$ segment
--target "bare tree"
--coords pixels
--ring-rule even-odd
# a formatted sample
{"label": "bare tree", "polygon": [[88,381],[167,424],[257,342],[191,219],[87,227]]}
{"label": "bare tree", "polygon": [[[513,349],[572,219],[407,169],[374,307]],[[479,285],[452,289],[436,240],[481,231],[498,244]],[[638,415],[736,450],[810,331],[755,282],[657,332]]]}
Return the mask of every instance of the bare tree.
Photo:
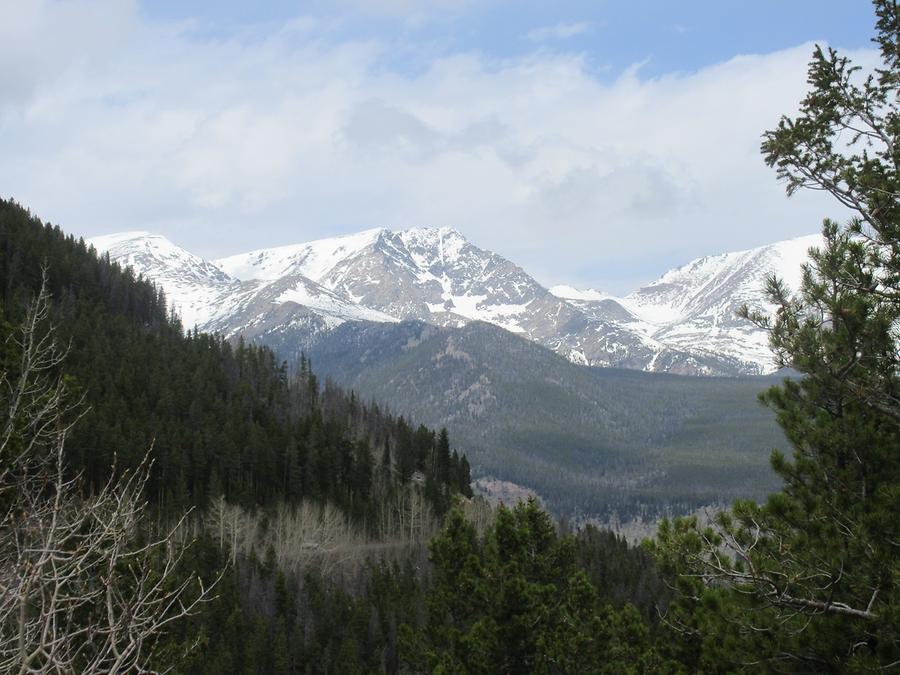
{"label": "bare tree", "polygon": [[272,546],[281,569],[295,572],[315,565],[327,576],[337,567],[358,557],[366,542],[357,534],[345,515],[336,507],[327,503],[318,505],[304,500],[298,507],[280,506],[261,545],[266,548]]}
{"label": "bare tree", "polygon": [[463,514],[468,522],[474,526],[479,537],[483,537],[488,530],[495,525],[497,514],[497,510],[485,499],[480,497],[470,499],[462,498],[460,504]]}
{"label": "bare tree", "polygon": [[218,540],[221,551],[227,551],[232,566],[236,565],[238,554],[247,554],[252,550],[257,539],[257,531],[259,527],[258,519],[253,514],[246,512],[238,505],[228,503],[223,494],[212,501],[206,512],[204,520],[207,531]]}
{"label": "bare tree", "polygon": [[[281,504],[274,513],[265,514],[260,511],[248,511],[235,504],[230,504],[221,496],[212,501],[205,518],[206,531],[217,539],[222,550],[228,552],[232,565],[238,565],[238,556],[248,556],[252,553],[262,558],[270,548],[274,554],[276,563],[281,571],[297,573],[314,567],[326,575],[348,562],[357,561],[365,553],[367,542],[364,536],[356,531],[344,513],[330,503],[318,504],[307,501],[295,506]],[[265,526],[261,523],[264,518],[269,523]]]}
{"label": "bare tree", "polygon": [[409,484],[394,492],[389,500],[384,500],[377,515],[378,532],[381,540],[400,540],[412,543],[426,542],[440,527],[440,521],[434,514],[421,488],[415,485]]}
{"label": "bare tree", "polygon": [[35,673],[97,673],[152,672],[161,638],[170,624],[189,615],[212,596],[196,575],[181,576],[178,568],[184,548],[175,545],[174,533],[182,521],[158,538],[140,539],[151,530],[144,520],[146,503],[142,496],[151,465],[147,458],[133,471],[116,472],[95,494],[83,494],[79,477],[69,475],[65,460],[65,438],[84,410],[80,400],[73,401],[58,370],[68,351],[57,344],[55,329],[49,324],[50,302],[45,273],[41,291],[28,308],[26,318],[13,339],[20,359],[0,376],[0,503],[0,672]]}

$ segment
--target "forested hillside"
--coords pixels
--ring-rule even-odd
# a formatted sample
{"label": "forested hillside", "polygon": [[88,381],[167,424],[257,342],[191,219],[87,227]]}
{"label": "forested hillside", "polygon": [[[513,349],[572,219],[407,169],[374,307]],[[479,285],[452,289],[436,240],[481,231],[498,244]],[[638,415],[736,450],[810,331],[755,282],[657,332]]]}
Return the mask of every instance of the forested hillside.
{"label": "forested hillside", "polygon": [[[451,449],[448,434],[415,425],[330,384],[322,385],[303,360],[292,372],[266,349],[240,343],[236,347],[217,337],[183,331],[176,317],[167,314],[163,293],[51,225],[45,225],[13,202],[0,203],[0,263],[3,360],[0,371],[14,375],[21,366],[14,333],[45,280],[51,299],[49,320],[38,330],[55,330],[56,342],[68,348],[58,368],[74,401],[84,400],[73,416],[82,415],[65,440],[66,466],[87,495],[100,489],[112,474],[137,468],[149,450],[152,466],[145,490],[160,529],[192,507],[196,507],[177,536],[198,538],[181,573],[197,572],[210,583],[225,568],[216,599],[177,636],[173,645],[209,639],[191,670],[203,672],[244,672],[283,635],[284,626],[303,631],[303,638],[292,640],[292,649],[304,650],[304,658],[331,671],[344,641],[372,637],[366,654],[346,653],[344,672],[369,658],[396,660],[396,631],[371,633],[368,618],[351,621],[346,612],[398,615],[414,621],[419,574],[413,572],[413,561],[424,562],[424,544],[455,495],[471,495],[467,460]],[[297,622],[290,613],[298,603],[311,603]],[[261,659],[258,672],[270,670]]]}
{"label": "forested hillside", "polygon": [[[11,202],[0,202],[0,269],[4,347],[2,368],[13,383],[19,367],[16,334],[43,283],[50,295],[49,316],[31,335],[54,329],[56,341],[68,349],[56,368],[77,407],[71,413],[78,418],[65,440],[66,470],[86,497],[102,490],[106,480],[139,467],[148,450],[153,463],[145,487],[152,517],[131,535],[139,552],[142,540],[165,535],[168,526],[193,507],[165,547],[182,551],[180,566],[164,573],[168,585],[197,576],[215,591],[185,617],[155,634],[143,666],[199,673],[396,672],[433,666],[435,632],[454,631],[440,608],[444,591],[433,585],[428,543],[452,502],[486,552],[504,537],[541,535],[548,562],[563,553],[570,573],[579,568],[579,617],[565,613],[534,624],[527,635],[548,641],[562,620],[578,620],[588,630],[596,606],[614,621],[603,629],[608,640],[617,640],[635,625],[654,625],[667,595],[651,558],[614,537],[586,531],[575,541],[555,535],[552,521],[533,503],[514,512],[501,508],[502,522],[488,505],[471,497],[468,460],[452,449],[447,431],[434,432],[318,379],[305,359],[293,367],[277,362],[269,350],[183,330],[177,318],[168,314],[163,293]],[[541,596],[523,596],[525,613],[543,614],[541,597],[551,587],[563,593],[569,582],[556,574],[541,579],[536,570],[516,572],[510,583],[541,584]],[[73,663],[93,673],[91,639],[76,631],[68,641],[77,648]],[[511,668],[567,647],[558,635],[536,654],[531,649],[508,660]],[[594,652],[578,652],[566,670],[576,672]],[[507,566],[523,552],[510,551],[490,564]],[[629,652],[635,659],[652,647],[645,641]],[[155,554],[146,561],[149,571],[165,562]],[[103,621],[89,612],[83,620]]]}
{"label": "forested hillside", "polygon": [[[468,485],[467,461],[451,453],[446,435],[438,445],[436,432],[415,425],[332,385],[322,386],[303,361],[291,372],[266,349],[240,343],[234,346],[217,336],[184,331],[177,318],[168,314],[162,292],[93,252],[57,228],[43,225],[14,203],[0,201],[0,278],[3,284],[2,317],[5,332],[21,320],[28,300],[37,293],[46,270],[59,339],[70,346],[64,369],[74,390],[84,395],[88,410],[66,443],[72,468],[82,471],[88,488],[103,483],[113,463],[134,467],[152,445],[154,465],[147,496],[164,511],[176,512],[192,505],[204,505],[220,495],[244,506],[262,506],[305,498],[331,501],[362,519],[388,487],[381,475],[405,484],[417,469],[431,485],[430,500],[440,513],[448,508],[448,494]],[[375,471],[385,457],[393,460],[389,473]]]}
{"label": "forested hillside", "polygon": [[511,481],[536,491],[555,514],[573,517],[653,518],[665,512],[689,512],[701,506],[726,503],[737,497],[763,498],[779,484],[767,461],[771,449],[786,443],[772,413],[758,403],[758,393],[783,377],[706,378],[580,366],[527,340],[488,323],[474,322],[459,328],[438,328],[419,322],[380,324],[347,322],[318,342],[309,352],[318,369],[342,384],[386,402],[426,423],[447,426],[480,474]]}

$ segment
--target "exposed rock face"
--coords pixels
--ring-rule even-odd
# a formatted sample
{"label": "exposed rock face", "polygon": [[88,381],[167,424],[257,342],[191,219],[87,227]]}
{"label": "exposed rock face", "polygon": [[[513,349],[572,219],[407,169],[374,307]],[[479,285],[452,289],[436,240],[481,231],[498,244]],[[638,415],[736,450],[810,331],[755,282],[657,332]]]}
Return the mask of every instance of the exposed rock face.
{"label": "exposed rock face", "polygon": [[737,310],[745,303],[752,309],[772,310],[763,293],[765,279],[772,274],[779,276],[791,288],[798,289],[809,248],[822,245],[821,235],[810,235],[753,249],[697,259],[664,275],[652,283],[620,299],[610,298],[594,291],[579,291],[563,286],[552,290],[587,314],[604,316],[673,349],[686,351],[701,359],[706,355],[732,362],[733,374],[768,374],[775,369],[765,332],[737,317]]}
{"label": "exposed rock face", "polygon": [[695,260],[622,299],[567,287],[544,288],[521,268],[497,254],[477,247],[452,228],[415,228],[398,232],[382,229],[277,248],[259,250],[211,262],[203,261],[159,236],[141,232],[99,237],[89,243],[161,285],[186,326],[218,331],[230,337],[241,334],[267,343],[289,357],[317,342],[331,330],[347,321],[393,322],[413,319],[439,326],[460,326],[474,320],[492,323],[560,353],[576,363],[688,374],[723,375],[770,373],[774,368],[764,333],[734,316],[740,304],[766,308],[762,288],[766,275],[774,272],[796,285],[807,248],[820,242],[818,237],[805,237],[752,250]]}

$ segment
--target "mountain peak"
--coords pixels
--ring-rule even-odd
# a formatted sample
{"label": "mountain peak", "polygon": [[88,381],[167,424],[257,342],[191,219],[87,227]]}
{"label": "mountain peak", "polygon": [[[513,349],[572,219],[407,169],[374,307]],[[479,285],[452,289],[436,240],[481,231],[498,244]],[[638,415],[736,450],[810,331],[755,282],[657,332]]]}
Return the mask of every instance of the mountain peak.
{"label": "mountain peak", "polygon": [[96,238],[90,242],[161,285],[186,322],[231,335],[242,331],[281,349],[298,349],[344,321],[363,320],[381,322],[414,318],[438,326],[460,326],[475,321],[485,321],[520,334],[579,363],[687,373],[715,374],[766,373],[774,367],[765,334],[735,316],[741,304],[769,311],[762,285],[767,274],[776,273],[794,288],[809,248],[821,242],[818,235],[800,237],[753,249],[698,258],[659,277],[656,281],[620,299],[594,289],[580,290],[564,284],[548,290],[511,261],[472,244],[458,230],[444,226],[391,230],[379,227],[345,235],[250,252],[207,263],[159,236],[148,232],[128,232]]}
{"label": "mountain peak", "polygon": [[465,236],[457,230],[453,228],[445,226],[437,227],[427,227],[421,226],[419,227],[407,228],[397,232],[400,236],[404,236],[410,238],[417,238],[425,240],[437,241],[441,239],[465,239]]}
{"label": "mountain peak", "polygon": [[628,295],[620,301],[629,311],[655,327],[653,337],[665,343],[682,348],[715,352],[754,364],[761,373],[771,372],[774,365],[766,333],[753,327],[746,321],[737,316],[738,309],[745,304],[751,308],[766,311],[773,310],[764,292],[765,278],[773,273],[785,281],[789,288],[797,289],[810,248],[822,244],[821,235],[807,235],[754,248],[698,258],[669,271],[650,284]]}
{"label": "mountain peak", "polygon": [[440,262],[442,265],[458,259],[464,247],[471,243],[458,231],[449,227],[432,228],[418,227],[404,230],[396,233],[421,268],[428,268],[436,262]]}
{"label": "mountain peak", "polygon": [[153,242],[157,245],[163,243],[169,247],[176,247],[173,243],[164,236],[160,234],[141,230],[135,230],[96,236],[86,240],[87,244],[92,245],[99,251],[107,251],[114,247],[118,247],[129,244],[134,245]]}
{"label": "mountain peak", "polygon": [[[111,257],[127,264],[134,264],[137,257],[165,260],[167,265],[179,267],[205,265],[215,268],[193,254],[177,245],[163,235],[146,231],[130,231],[98,236],[86,240],[87,244],[92,246],[100,252],[109,252]],[[139,264],[136,269],[142,269]]]}
{"label": "mountain peak", "polygon": [[185,326],[203,325],[217,313],[223,311],[222,299],[235,290],[237,282],[216,266],[180,247],[162,235],[144,231],[132,231],[94,237],[86,241],[101,253],[108,253],[111,259],[125,266],[129,266],[149,280],[163,288],[171,307],[180,315]]}
{"label": "mountain peak", "polygon": [[251,280],[272,281],[293,273],[299,272],[318,282],[334,267],[343,260],[354,255],[378,242],[389,230],[378,227],[355,233],[314,240],[308,242],[256,250],[216,260],[216,264],[230,275],[242,280]]}
{"label": "mountain peak", "polygon": [[767,244],[759,247],[699,257],[667,272],[651,283],[648,287],[670,283],[687,275],[708,274],[751,259],[766,260],[771,262],[780,261],[779,272],[790,280],[799,280],[801,265],[806,261],[809,248],[822,245],[822,238],[820,234],[811,234]]}

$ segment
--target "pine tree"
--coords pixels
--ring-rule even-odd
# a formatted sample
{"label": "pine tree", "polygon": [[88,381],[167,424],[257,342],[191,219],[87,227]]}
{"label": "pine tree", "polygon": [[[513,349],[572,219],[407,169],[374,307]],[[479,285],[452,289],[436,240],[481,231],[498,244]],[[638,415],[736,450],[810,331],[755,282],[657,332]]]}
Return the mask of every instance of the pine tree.
{"label": "pine tree", "polygon": [[435,473],[443,483],[447,481],[450,473],[451,463],[451,457],[449,439],[448,433],[446,428],[442,428],[438,436],[435,448],[436,462]]}
{"label": "pine tree", "polygon": [[[488,530],[483,541],[479,541],[474,527],[457,507],[448,514],[444,530],[430,543],[435,580],[428,594],[428,623],[422,638],[425,666],[432,672],[448,673],[605,672],[599,647],[603,644],[619,644],[623,636],[619,626],[634,626],[611,611],[613,626],[605,627],[596,609],[596,592],[576,563],[573,540],[558,537],[552,521],[533,499],[509,509],[500,507],[495,525]],[[622,657],[607,672],[624,672],[638,660],[627,663]],[[636,641],[631,647],[640,655],[645,645]]]}
{"label": "pine tree", "polygon": [[[845,227],[826,219],[823,229],[824,245],[811,251],[797,295],[776,278],[768,280],[768,293],[777,310],[773,318],[743,309],[743,315],[768,329],[777,361],[802,375],[764,393],[763,400],[775,413],[793,448],[792,458],[773,452],[772,464],[785,486],[761,505],[740,501],[711,528],[700,528],[695,521],[665,526],[659,535],[670,563],[683,573],[682,582],[689,587],[674,621],[697,639],[711,626],[697,614],[710,611],[732,625],[716,629],[733,642],[732,658],[785,670],[818,671],[896,667],[900,661],[900,487],[900,356],[900,144],[900,11],[895,0],[876,0],[877,35],[883,66],[867,76],[835,50],[816,48],[809,69],[810,90],[796,118],[783,118],[777,128],[765,134],[762,151],[791,193],[806,188],[826,191],[855,213]],[[685,597],[708,599],[690,604]]]}

